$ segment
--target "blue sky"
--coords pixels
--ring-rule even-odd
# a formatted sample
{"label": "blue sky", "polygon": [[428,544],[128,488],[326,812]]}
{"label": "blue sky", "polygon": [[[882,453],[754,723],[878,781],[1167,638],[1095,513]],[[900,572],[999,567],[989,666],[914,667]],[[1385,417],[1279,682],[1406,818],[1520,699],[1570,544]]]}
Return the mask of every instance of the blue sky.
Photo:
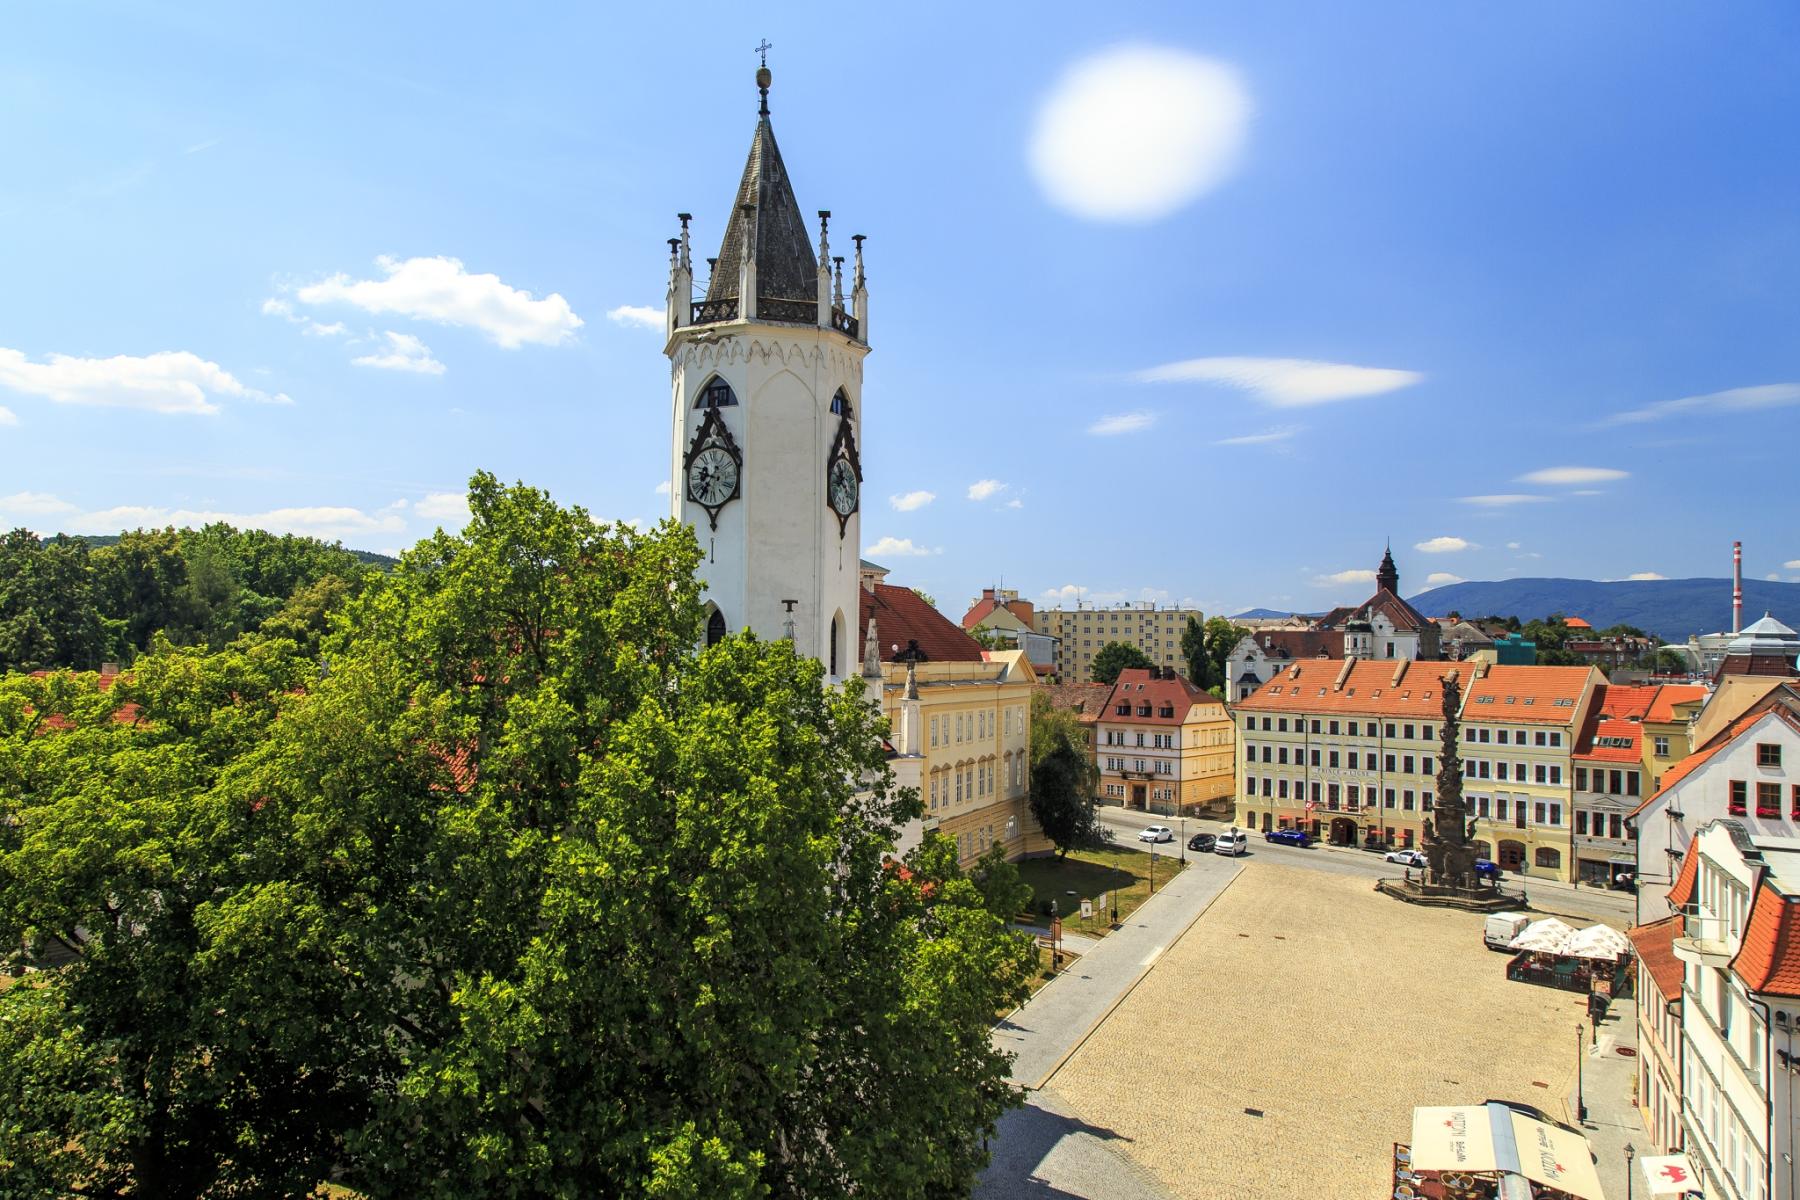
{"label": "blue sky", "polygon": [[1684,6],[1633,2],[1486,8],[1429,4],[970,6],[504,8],[462,5],[13,5],[0,25],[0,522],[98,532],[210,514],[392,551],[456,515],[463,482],[477,467],[534,483],[603,517],[652,520],[666,512],[667,360],[631,308],[662,307],[674,212],[692,211],[699,250],[714,253],[755,122],[754,43],[770,39],[774,122],[803,210],[833,209],[835,234],[866,233],[874,350],[864,380],[865,548],[952,610],[995,581],[1042,601],[1059,595],[1313,609],[1360,598],[1390,536],[1409,595],[1432,577],[1723,575],[1742,537],[1748,574],[1800,578],[1792,463],[1800,409],[1800,8],[1779,2]]}

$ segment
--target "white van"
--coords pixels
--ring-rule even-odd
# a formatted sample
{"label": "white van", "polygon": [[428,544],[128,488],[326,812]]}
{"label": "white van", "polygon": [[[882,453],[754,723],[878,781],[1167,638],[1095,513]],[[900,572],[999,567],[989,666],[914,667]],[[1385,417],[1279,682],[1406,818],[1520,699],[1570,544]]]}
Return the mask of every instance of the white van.
{"label": "white van", "polygon": [[1214,852],[1221,855],[1240,856],[1246,853],[1249,839],[1246,832],[1233,827],[1217,836],[1214,846]]}
{"label": "white van", "polygon": [[1517,912],[1503,912],[1489,915],[1486,919],[1484,930],[1484,943],[1489,949],[1506,950],[1513,941],[1532,920],[1528,914]]}

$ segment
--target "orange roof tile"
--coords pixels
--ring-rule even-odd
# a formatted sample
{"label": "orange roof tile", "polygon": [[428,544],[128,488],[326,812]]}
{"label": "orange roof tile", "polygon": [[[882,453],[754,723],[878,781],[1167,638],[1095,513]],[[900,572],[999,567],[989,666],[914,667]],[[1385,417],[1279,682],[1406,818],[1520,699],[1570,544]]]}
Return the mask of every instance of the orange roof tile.
{"label": "orange roof tile", "polygon": [[858,630],[850,648],[851,662],[860,662],[869,619],[876,618],[880,657],[884,661],[892,661],[914,641],[929,661],[983,661],[982,647],[956,624],[945,617],[910,588],[877,582],[872,590],[862,589]]}
{"label": "orange roof tile", "polygon": [[1750,989],[1758,992],[1787,996],[1800,996],[1800,896],[1786,896],[1765,879],[1752,905],[1738,952],[1730,967]]}
{"label": "orange roof tile", "polygon": [[1582,696],[1598,672],[1586,666],[1544,666],[1500,665],[1493,667],[1469,688],[1462,714],[1464,722],[1544,723],[1565,724],[1573,722]]}
{"label": "orange roof tile", "polygon": [[[1184,723],[1193,704],[1206,701],[1218,702],[1216,697],[1196,687],[1180,676],[1172,678],[1151,678],[1150,669],[1130,668],[1121,671],[1105,702],[1096,714],[1096,719],[1110,722],[1125,721],[1163,725],[1179,725]],[[1121,716],[1114,711],[1119,704],[1129,705],[1133,711],[1130,716]],[[1136,715],[1139,705],[1148,705],[1151,711],[1149,716]],[[1167,708],[1173,715],[1159,716]]]}
{"label": "orange roof tile", "polygon": [[1674,955],[1671,945],[1674,939],[1684,932],[1684,921],[1677,914],[1648,924],[1627,929],[1626,934],[1658,990],[1667,1001],[1674,1001],[1680,998],[1684,970],[1683,965]]}
{"label": "orange roof tile", "polygon": [[1571,629],[1591,629],[1594,627],[1586,620],[1579,617],[1566,617],[1564,623],[1565,627]]}
{"label": "orange roof tile", "polygon": [[[1332,713],[1423,718],[1441,717],[1443,676],[1453,673],[1466,686],[1475,664],[1425,661],[1363,660],[1350,663],[1341,687],[1336,684],[1347,663],[1333,660],[1309,660],[1285,668],[1234,706],[1237,710],[1276,713]],[[1407,669],[1396,684],[1395,675],[1403,664]]]}
{"label": "orange roof tile", "polygon": [[1604,716],[1619,719],[1642,719],[1647,711],[1654,705],[1660,688],[1656,685],[1602,685],[1600,689],[1599,710]]}
{"label": "orange roof tile", "polygon": [[1651,722],[1672,722],[1678,719],[1673,708],[1679,704],[1704,699],[1707,689],[1702,685],[1665,684],[1659,687],[1654,701],[1642,719]]}
{"label": "orange roof tile", "polygon": [[1574,757],[1581,760],[1637,765],[1641,763],[1641,725],[1636,721],[1590,718],[1577,745]]}

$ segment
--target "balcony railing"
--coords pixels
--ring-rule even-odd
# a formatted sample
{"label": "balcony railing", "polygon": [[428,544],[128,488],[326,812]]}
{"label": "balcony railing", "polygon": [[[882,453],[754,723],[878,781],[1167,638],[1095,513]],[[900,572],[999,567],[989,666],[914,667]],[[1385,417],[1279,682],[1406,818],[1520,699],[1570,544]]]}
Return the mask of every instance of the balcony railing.
{"label": "balcony railing", "polygon": [[736,297],[727,297],[722,299],[701,301],[692,303],[691,323],[697,325],[735,320],[738,312],[738,303]]}
{"label": "balcony railing", "polygon": [[[764,297],[758,297],[756,319],[776,323],[812,325],[817,323],[818,301]],[[739,319],[740,308],[737,296],[691,302],[690,324],[697,325],[728,322]],[[836,306],[831,309],[830,327],[854,339],[860,337],[860,322],[856,317]]]}

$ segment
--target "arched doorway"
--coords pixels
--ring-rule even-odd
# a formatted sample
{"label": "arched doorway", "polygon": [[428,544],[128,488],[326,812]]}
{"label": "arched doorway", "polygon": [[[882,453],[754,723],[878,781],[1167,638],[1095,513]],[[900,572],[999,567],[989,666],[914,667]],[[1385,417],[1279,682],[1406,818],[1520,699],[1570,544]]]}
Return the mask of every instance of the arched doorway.
{"label": "arched doorway", "polygon": [[1329,843],[1338,846],[1351,846],[1356,844],[1358,829],[1356,821],[1350,818],[1339,817],[1331,819]]}
{"label": "arched doorway", "polygon": [[720,609],[714,608],[709,615],[706,626],[706,645],[711,646],[719,642],[727,636],[727,628],[725,619]]}
{"label": "arched doorway", "polygon": [[1523,871],[1526,855],[1524,843],[1513,840],[1504,840],[1499,843],[1498,865],[1504,871],[1517,873]]}

